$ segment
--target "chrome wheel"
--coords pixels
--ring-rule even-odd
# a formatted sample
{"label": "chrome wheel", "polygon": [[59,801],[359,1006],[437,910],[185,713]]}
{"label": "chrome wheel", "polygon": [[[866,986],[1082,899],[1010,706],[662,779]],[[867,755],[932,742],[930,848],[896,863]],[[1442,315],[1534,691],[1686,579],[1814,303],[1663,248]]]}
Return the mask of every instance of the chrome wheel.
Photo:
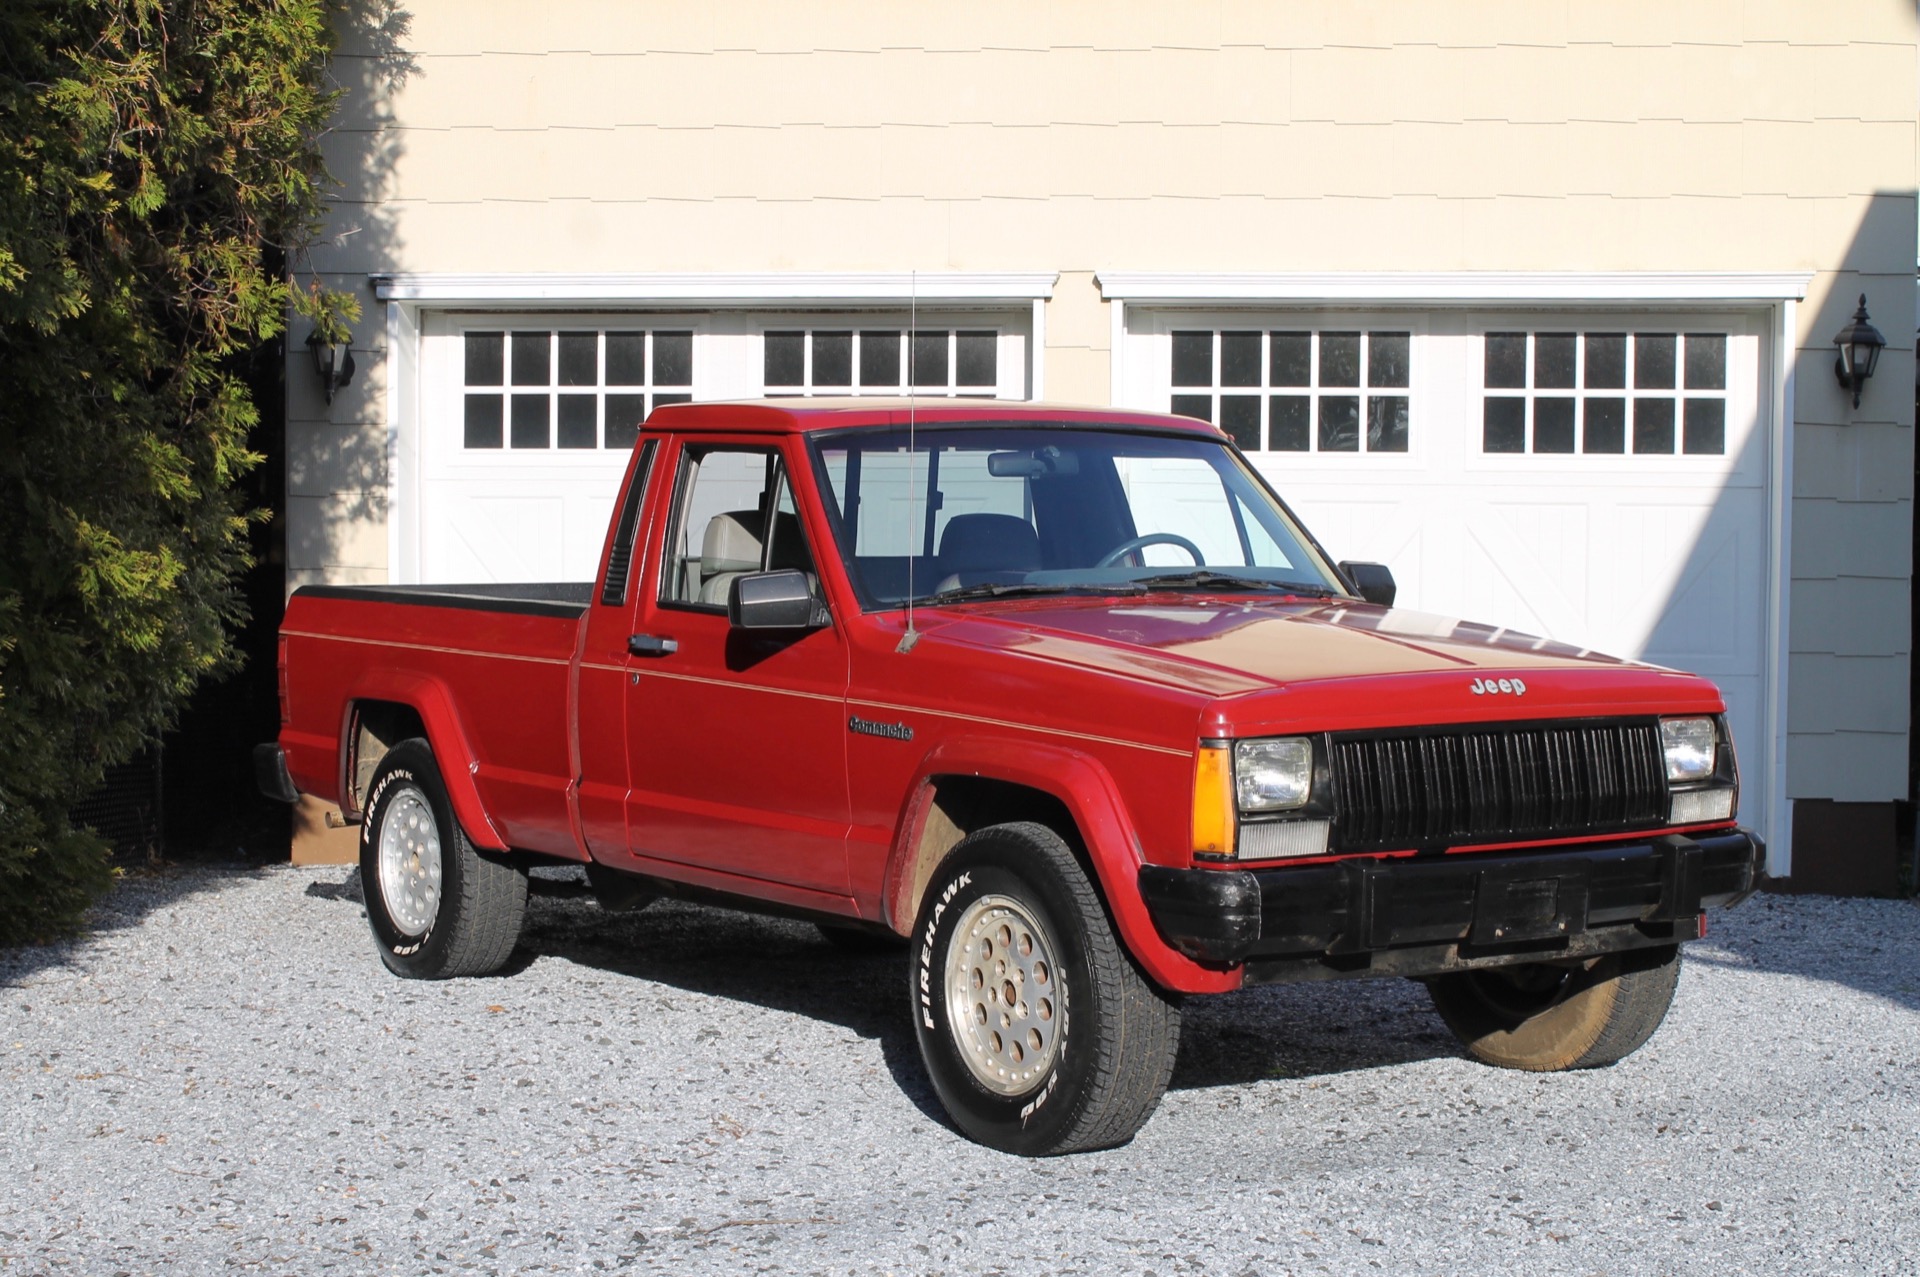
{"label": "chrome wheel", "polygon": [[949,1025],[953,1026],[962,1057],[977,1082],[996,1094],[1017,1097],[1040,1083],[1057,1058],[1065,1018],[1064,991],[1057,972],[1054,947],[1045,930],[1020,902],[1003,895],[986,895],[970,904],[957,924],[946,956],[944,977]]}
{"label": "chrome wheel", "polygon": [[396,790],[384,812],[379,837],[379,885],[385,908],[395,927],[409,938],[425,934],[437,915],[442,885],[442,857],[439,833],[431,808],[423,792],[409,784]]}

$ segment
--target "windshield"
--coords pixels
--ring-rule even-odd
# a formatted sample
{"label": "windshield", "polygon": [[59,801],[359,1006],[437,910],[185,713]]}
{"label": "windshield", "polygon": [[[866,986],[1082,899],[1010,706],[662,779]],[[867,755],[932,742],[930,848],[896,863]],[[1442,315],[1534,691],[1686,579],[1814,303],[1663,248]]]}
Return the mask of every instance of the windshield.
{"label": "windshield", "polygon": [[1215,589],[1332,595],[1344,593],[1332,570],[1276,500],[1226,444],[1209,438],[1042,426],[920,428],[910,449],[904,426],[829,434],[810,441],[842,554],[868,608],[887,608],[913,601],[932,605],[1005,594],[1094,592],[1127,594],[1164,589]]}

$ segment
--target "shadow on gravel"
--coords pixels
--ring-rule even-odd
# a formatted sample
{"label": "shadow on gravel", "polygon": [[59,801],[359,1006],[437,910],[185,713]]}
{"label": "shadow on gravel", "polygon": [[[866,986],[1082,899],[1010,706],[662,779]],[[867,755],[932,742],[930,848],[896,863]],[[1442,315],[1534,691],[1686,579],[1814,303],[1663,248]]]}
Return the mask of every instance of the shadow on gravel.
{"label": "shadow on gravel", "polygon": [[141,925],[150,915],[199,895],[226,890],[253,880],[265,871],[260,866],[240,865],[223,867],[203,866],[129,870],[87,914],[81,935],[48,944],[0,951],[0,989],[21,984],[40,972],[76,962],[100,937]]}
{"label": "shadow on gravel", "polygon": [[[945,1116],[926,1080],[905,1002],[906,945],[854,953],[828,941],[812,924],[663,899],[636,913],[606,913],[568,871],[537,871],[522,943],[504,977],[546,957],[842,1026],[879,1043],[886,1066],[900,1088],[924,1114],[945,1124]],[[1400,979],[1305,986],[1268,986],[1186,1003],[1181,1049],[1171,1084],[1174,1090],[1236,1085],[1260,1080],[1308,1078],[1454,1055],[1457,1049],[1418,985]],[[306,895],[358,905],[362,900],[358,874],[348,869],[339,881],[309,883]]]}
{"label": "shadow on gravel", "polygon": [[1920,901],[1760,894],[1713,918],[1709,937],[1686,948],[1686,962],[1731,971],[1747,970],[1790,975],[1837,984],[1888,1001],[1909,1010],[1920,1011]]}

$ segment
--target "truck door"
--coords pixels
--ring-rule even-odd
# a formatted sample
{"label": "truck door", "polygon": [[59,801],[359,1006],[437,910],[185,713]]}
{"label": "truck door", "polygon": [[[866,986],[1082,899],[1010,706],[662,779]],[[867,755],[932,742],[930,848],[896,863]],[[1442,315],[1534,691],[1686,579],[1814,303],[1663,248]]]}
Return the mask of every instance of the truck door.
{"label": "truck door", "polygon": [[[816,571],[779,449],[762,441],[684,442],[665,462],[673,467],[674,488],[657,579],[644,582],[631,641],[628,684],[629,846],[637,861],[657,860],[842,896],[848,891],[846,733],[847,646],[836,625],[793,633],[733,631],[726,615],[728,587],[741,574],[781,568]],[[724,889],[723,878],[700,878]]]}

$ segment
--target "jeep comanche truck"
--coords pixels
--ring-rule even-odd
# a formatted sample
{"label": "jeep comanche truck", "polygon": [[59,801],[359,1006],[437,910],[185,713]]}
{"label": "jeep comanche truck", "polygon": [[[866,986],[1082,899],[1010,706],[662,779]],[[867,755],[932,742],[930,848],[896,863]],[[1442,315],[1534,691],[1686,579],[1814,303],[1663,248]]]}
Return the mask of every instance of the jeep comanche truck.
{"label": "jeep comanche truck", "polygon": [[854,399],[679,405],[652,414],[633,449],[592,585],[303,586],[291,595],[279,640],[282,732],[255,757],[263,789],[285,801],[318,794],[359,825],[366,910],[383,963],[401,977],[430,978],[493,972],[517,944],[531,865],[576,862],[609,905],[673,894],[813,919],[829,932],[905,936],[907,1001],[931,1083],[962,1133],[1001,1150],[1046,1155],[1125,1143],[1156,1107],[1176,1055],[1182,998],[1259,983],[1389,975],[1419,979],[1469,1053],[1497,1065],[1546,1071],[1608,1064],[1636,1049],[1659,1027],[1676,987],[1679,945],[1757,885],[1761,843],[1735,823],[1738,778],[1721,696],[1707,680],[1496,629],[1396,610],[1383,566],[1333,563],[1226,437],[1205,423],[1167,416],[1017,404]]}

